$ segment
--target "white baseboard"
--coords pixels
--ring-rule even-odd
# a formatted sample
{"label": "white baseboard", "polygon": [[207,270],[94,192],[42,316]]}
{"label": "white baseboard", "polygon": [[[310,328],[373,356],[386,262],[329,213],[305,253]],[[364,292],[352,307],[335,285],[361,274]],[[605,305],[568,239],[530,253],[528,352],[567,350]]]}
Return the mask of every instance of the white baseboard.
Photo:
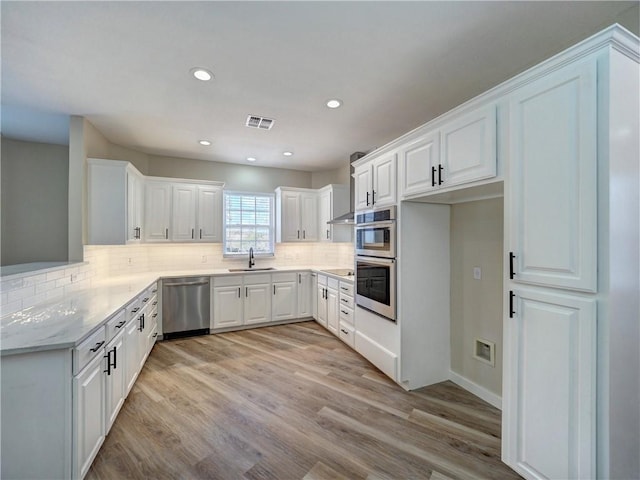
{"label": "white baseboard", "polygon": [[502,410],[502,398],[498,395],[464,377],[450,370],[449,373],[449,380],[477,396],[498,409]]}

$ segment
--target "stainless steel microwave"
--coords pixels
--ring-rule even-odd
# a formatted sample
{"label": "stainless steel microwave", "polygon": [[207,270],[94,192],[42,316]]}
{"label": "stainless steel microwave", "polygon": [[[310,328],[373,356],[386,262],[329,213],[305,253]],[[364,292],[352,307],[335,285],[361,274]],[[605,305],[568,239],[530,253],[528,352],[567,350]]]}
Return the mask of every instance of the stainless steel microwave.
{"label": "stainless steel microwave", "polygon": [[392,206],[378,209],[359,212],[356,213],[355,242],[355,251],[356,255],[370,256],[388,258],[396,258],[396,207]]}

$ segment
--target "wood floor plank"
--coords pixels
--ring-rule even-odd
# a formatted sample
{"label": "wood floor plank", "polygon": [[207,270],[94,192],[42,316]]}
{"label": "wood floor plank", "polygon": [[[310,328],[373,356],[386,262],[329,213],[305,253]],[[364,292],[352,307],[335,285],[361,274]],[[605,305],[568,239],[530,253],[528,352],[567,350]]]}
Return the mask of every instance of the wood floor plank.
{"label": "wood floor plank", "polygon": [[91,480],[118,479],[275,479],[279,480],[376,479],[450,480],[475,478],[519,478],[499,460],[500,412],[448,381],[409,393],[385,377],[367,361],[313,321],[293,324],[160,342],[154,348],[86,478]]}

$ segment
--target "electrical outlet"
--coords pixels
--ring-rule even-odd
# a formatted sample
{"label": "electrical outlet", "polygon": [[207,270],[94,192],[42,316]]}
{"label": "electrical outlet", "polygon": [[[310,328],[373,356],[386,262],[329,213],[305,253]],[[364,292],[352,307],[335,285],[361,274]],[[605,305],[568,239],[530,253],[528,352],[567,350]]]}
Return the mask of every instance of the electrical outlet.
{"label": "electrical outlet", "polygon": [[128,257],[128,264],[131,265],[132,263],[132,258],[130,257]]}
{"label": "electrical outlet", "polygon": [[481,276],[482,276],[480,267],[474,267],[473,270],[473,278],[476,280],[481,280]]}
{"label": "electrical outlet", "polygon": [[206,255],[202,255],[202,263],[206,263],[207,262],[207,258]]}

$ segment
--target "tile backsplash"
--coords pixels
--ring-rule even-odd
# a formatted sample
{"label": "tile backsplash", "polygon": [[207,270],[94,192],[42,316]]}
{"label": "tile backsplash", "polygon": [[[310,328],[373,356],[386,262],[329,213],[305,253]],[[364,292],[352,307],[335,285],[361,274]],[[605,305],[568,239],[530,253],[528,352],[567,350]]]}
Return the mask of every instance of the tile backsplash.
{"label": "tile backsplash", "polygon": [[[151,271],[191,270],[195,272],[206,270],[244,267],[247,263],[246,257],[239,259],[224,258],[222,254],[222,244],[216,243],[206,244],[150,244],[107,246],[88,245],[84,247],[84,263],[8,276],[0,280],[0,316],[16,312],[41,302],[55,299],[74,291],[91,287],[92,280]],[[354,263],[353,243],[314,243],[302,244],[277,244],[274,257],[256,257],[256,267],[315,266],[352,267]]]}

